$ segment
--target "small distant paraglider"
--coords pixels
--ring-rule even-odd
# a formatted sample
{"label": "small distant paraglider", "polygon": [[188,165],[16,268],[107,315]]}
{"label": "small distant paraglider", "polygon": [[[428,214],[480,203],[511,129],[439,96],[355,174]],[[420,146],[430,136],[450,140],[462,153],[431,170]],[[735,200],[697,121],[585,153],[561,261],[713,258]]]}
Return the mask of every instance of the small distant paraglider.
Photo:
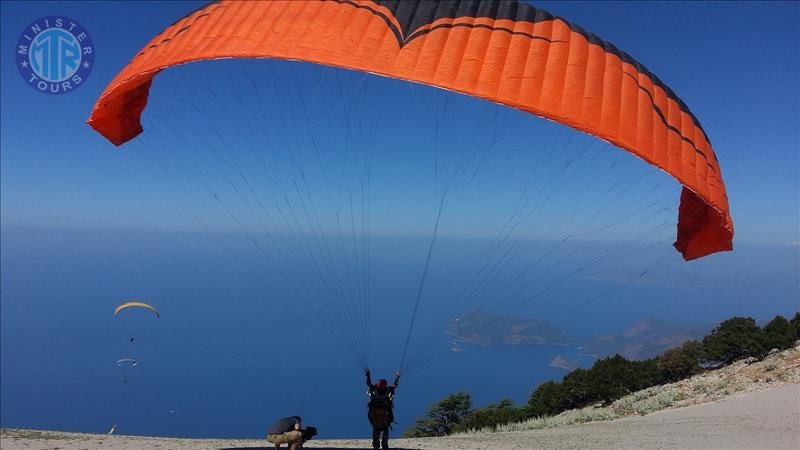
{"label": "small distant paraglider", "polygon": [[124,367],[128,366],[130,367],[134,367],[138,365],[138,361],[136,359],[130,358],[124,358],[117,360],[116,364],[120,367]]}
{"label": "small distant paraglider", "polygon": [[129,338],[129,342],[133,343],[132,342],[134,341],[135,337],[136,336],[130,336]]}
{"label": "small distant paraglider", "polygon": [[148,309],[152,311],[156,314],[157,318],[160,318],[160,313],[156,308],[149,304],[144,302],[136,301],[129,301],[121,304],[116,307],[114,311],[115,316],[122,310],[128,308],[135,307],[139,307]]}

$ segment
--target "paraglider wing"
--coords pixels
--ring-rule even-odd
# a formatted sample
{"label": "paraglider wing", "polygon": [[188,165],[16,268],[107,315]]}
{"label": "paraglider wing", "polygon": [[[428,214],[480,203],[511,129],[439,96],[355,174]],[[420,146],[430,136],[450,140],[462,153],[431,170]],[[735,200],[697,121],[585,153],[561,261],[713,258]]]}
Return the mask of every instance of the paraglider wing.
{"label": "paraglider wing", "polygon": [[426,84],[496,102],[566,124],[612,143],[673,175],[683,186],[675,246],[687,260],[732,248],[733,226],[719,164],[706,134],[690,110],[675,93],[642,65],[604,40],[544,11],[516,1],[468,1],[311,0],[305,1],[215,2],[175,22],[147,44],[112,81],[97,101],[87,123],[118,146],[142,132],[140,121],[153,77],[167,67],[194,61],[223,58],[278,58],[305,61],[368,72]]}
{"label": "paraglider wing", "polygon": [[116,364],[120,367],[127,366],[134,367],[138,365],[138,361],[136,359],[128,358],[124,358],[117,360]]}
{"label": "paraglider wing", "polygon": [[[125,302],[117,306],[114,311],[114,315],[117,315],[121,310],[132,307],[140,307],[148,309],[152,311],[156,314],[157,318],[160,318],[160,313],[156,308],[149,304],[144,302],[134,301],[128,301],[130,302]],[[130,337],[130,341],[133,341],[134,337]]]}

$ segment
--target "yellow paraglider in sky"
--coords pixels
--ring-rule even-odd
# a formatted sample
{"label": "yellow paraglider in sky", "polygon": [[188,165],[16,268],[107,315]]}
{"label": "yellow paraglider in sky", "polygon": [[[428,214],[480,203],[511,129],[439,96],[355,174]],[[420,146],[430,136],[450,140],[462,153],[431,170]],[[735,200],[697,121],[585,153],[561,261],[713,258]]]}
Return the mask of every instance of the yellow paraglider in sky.
{"label": "yellow paraglider in sky", "polygon": [[140,307],[148,309],[152,311],[156,314],[158,318],[160,318],[160,314],[158,310],[150,304],[138,301],[129,301],[121,304],[116,307],[114,311],[115,316],[122,310],[131,307]]}

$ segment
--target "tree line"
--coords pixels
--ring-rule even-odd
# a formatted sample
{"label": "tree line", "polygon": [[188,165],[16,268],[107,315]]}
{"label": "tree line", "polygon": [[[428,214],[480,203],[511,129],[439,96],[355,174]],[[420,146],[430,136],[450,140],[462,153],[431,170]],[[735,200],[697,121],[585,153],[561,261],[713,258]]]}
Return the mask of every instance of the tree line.
{"label": "tree line", "polygon": [[470,394],[466,392],[454,393],[432,405],[424,416],[405,432],[406,437],[443,436],[451,433],[523,421],[534,417],[555,415],[564,411],[601,403],[608,404],[630,393],[653,386],[678,381],[707,370],[712,370],[748,357],[763,358],[773,349],[783,350],[792,347],[800,337],[800,311],[790,321],[779,315],[762,327],[751,317],[735,317],[722,322],[701,340],[690,340],[653,358],[642,360],[630,360],[618,355],[597,360],[590,369],[578,368],[568,373],[560,382],[548,381],[538,386],[531,394],[526,404],[517,406],[511,399],[503,399],[497,403],[473,409]]}

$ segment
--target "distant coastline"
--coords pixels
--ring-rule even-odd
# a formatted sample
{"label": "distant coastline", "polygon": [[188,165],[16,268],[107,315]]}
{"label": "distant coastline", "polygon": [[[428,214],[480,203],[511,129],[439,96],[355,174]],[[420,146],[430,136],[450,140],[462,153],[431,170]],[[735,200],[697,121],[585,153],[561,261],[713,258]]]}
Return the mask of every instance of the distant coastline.
{"label": "distant coastline", "polygon": [[[452,340],[450,351],[457,352],[464,350],[464,346],[472,345],[480,347],[502,346],[539,346],[576,347],[580,357],[598,359],[618,354],[633,361],[653,357],[670,348],[676,347],[686,341],[701,338],[707,330],[703,327],[672,324],[652,318],[646,318],[634,323],[614,334],[599,335],[583,343],[574,342],[565,332],[545,321],[540,319],[511,316],[499,316],[477,309],[469,312],[448,322],[445,332]],[[561,362],[555,360],[549,364],[553,367],[563,368]]]}
{"label": "distant coastline", "polygon": [[576,345],[567,335],[566,333],[545,321],[537,319],[529,319],[513,316],[498,316],[478,309],[469,312],[448,322],[445,332],[454,339],[454,345],[463,344],[470,344],[485,347],[498,345],[519,346],[546,345],[559,346],[572,346]]}

